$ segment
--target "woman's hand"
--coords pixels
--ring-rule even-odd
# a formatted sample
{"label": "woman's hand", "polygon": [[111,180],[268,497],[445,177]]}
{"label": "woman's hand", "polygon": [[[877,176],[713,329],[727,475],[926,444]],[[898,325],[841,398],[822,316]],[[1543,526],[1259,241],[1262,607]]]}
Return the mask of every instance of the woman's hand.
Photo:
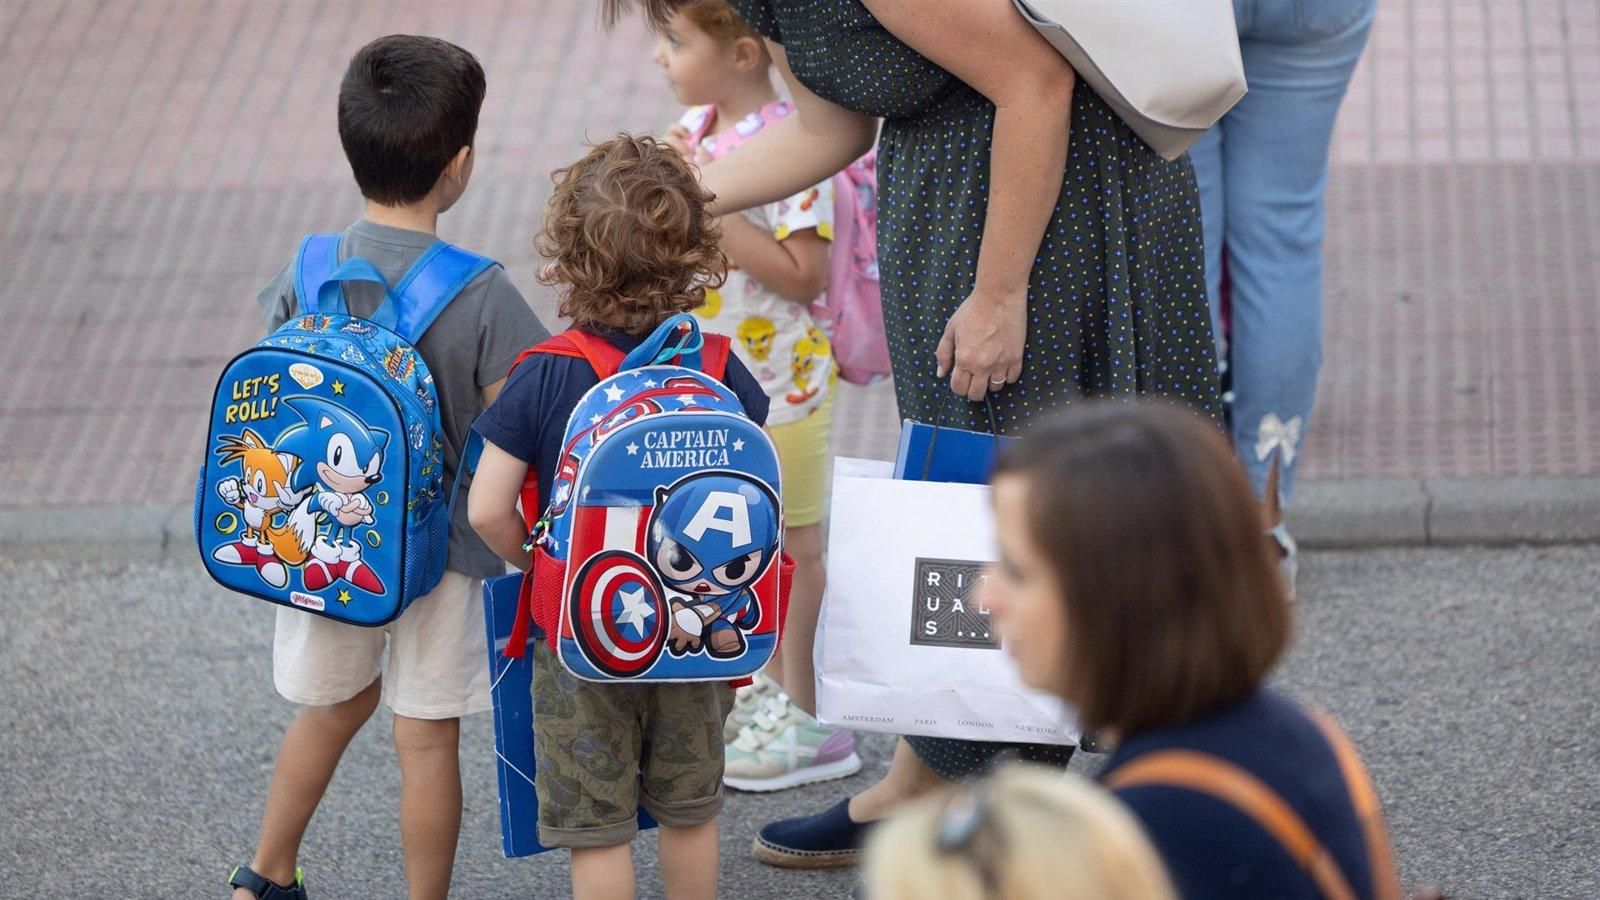
{"label": "woman's hand", "polygon": [[1022,373],[1022,361],[1027,333],[1027,294],[1025,290],[996,294],[976,289],[958,308],[949,321],[937,347],[938,378],[949,376],[951,389],[957,394],[975,402],[1017,380]]}

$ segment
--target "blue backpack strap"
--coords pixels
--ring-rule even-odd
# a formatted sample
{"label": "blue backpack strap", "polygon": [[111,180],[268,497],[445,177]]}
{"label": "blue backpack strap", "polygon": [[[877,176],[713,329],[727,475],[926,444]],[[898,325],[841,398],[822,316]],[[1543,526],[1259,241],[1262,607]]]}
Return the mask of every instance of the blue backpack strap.
{"label": "blue backpack strap", "polygon": [[462,483],[474,475],[484,448],[485,440],[473,424],[468,430],[459,461],[447,507],[447,514],[453,520],[456,507],[460,497]]}
{"label": "blue backpack strap", "polygon": [[705,346],[698,322],[692,314],[678,313],[663,321],[648,338],[626,356],[620,366],[619,371],[666,363],[676,359],[678,365],[697,370],[702,370],[701,350]]}
{"label": "blue backpack strap", "polygon": [[407,342],[415,344],[454,298],[471,282],[497,263],[492,260],[439,240],[421,255],[396,286],[392,294],[370,318],[374,323],[394,331]]}
{"label": "blue backpack strap", "polygon": [[[301,315],[329,311],[321,307],[318,297],[319,288],[325,282],[338,266],[337,254],[340,236],[336,234],[311,234],[304,238],[297,253],[293,278],[297,304],[296,315]],[[343,307],[342,295],[339,301],[340,311]]]}
{"label": "blue backpack strap", "polygon": [[349,281],[361,281],[375,283],[383,287],[386,295],[385,306],[392,303],[393,293],[381,272],[365,258],[353,257],[343,262],[318,284],[311,296],[315,298],[317,306],[316,313],[346,315],[347,309],[341,283]]}

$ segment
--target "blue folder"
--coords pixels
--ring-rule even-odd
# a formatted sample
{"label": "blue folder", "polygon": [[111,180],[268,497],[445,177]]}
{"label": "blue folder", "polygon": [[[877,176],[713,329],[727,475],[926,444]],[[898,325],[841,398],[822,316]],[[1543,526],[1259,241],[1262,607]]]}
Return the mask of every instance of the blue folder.
{"label": "blue folder", "polygon": [[[531,630],[527,650],[519,660],[502,655],[515,624],[522,573],[485,580],[483,592],[490,667],[503,852],[508,859],[536,854],[551,850],[538,842],[538,802],[534,785],[535,762],[532,685],[534,644],[543,638]],[[657,825],[643,809],[638,811],[641,830]]]}
{"label": "blue folder", "polygon": [[[946,426],[936,426],[907,419],[903,424],[893,475],[894,479],[973,484],[987,484],[993,469],[998,448],[1003,448],[1015,439]],[[929,456],[930,443],[934,452]]]}

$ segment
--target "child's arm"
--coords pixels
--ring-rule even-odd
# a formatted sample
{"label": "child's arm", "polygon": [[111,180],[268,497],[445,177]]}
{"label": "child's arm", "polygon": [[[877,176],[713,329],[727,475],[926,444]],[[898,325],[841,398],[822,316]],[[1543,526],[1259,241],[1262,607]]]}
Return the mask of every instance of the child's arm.
{"label": "child's arm", "polygon": [[[877,139],[878,119],[847,110],[816,95],[797,80],[789,68],[782,45],[766,41],[774,63],[790,93],[798,114],[787,116],[764,129],[740,147],[739,152],[730,153],[702,169],[702,185],[716,197],[710,208],[718,215],[783,199],[825,180],[869,151]],[[921,4],[905,4],[915,8]]]}
{"label": "child's arm", "polygon": [[529,534],[518,508],[520,494],[529,466],[491,442],[486,441],[468,496],[468,514],[470,524],[490,548],[509,564],[525,572],[531,567],[531,555],[522,549]]}
{"label": "child's arm", "polygon": [[826,287],[829,264],[829,241],[819,236],[815,228],[795,231],[780,241],[739,214],[730,214],[721,219],[722,236],[721,247],[732,263],[744,270],[760,284],[787,300],[806,304],[816,299]]}

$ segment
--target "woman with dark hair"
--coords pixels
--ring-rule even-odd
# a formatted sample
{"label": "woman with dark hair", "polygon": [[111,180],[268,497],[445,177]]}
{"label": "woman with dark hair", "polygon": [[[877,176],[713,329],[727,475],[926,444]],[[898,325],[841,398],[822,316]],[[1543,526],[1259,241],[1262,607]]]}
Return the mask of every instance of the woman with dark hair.
{"label": "woman with dark hair", "polygon": [[[730,0],[765,39],[797,110],[701,173],[720,214],[779,200],[831,176],[879,142],[878,243],[885,322],[900,416],[987,431],[983,400],[989,399],[1000,431],[1014,434],[1032,419],[1087,396],[1162,394],[1214,415],[1219,401],[1205,288],[1198,197],[1189,161],[1165,161],[1131,131],[1006,0]],[[757,857],[771,864],[806,868],[851,865],[858,859],[863,824],[880,819],[907,800],[985,769],[1004,745],[912,737],[899,743],[889,773],[876,785],[821,814],[768,825],[756,840]],[[625,8],[640,7],[657,24],[694,0],[606,0],[604,10],[613,21]],[[1025,745],[1009,748],[1021,758],[1066,766],[1072,747]]]}
{"label": "woman with dark hair", "polygon": [[1077,710],[1082,725],[1113,736],[1120,745],[1099,777],[1141,820],[1184,898],[1397,898],[1398,883],[1372,786],[1347,740],[1332,721],[1263,686],[1290,639],[1291,611],[1251,490],[1226,438],[1211,422],[1164,404],[1089,404],[1033,429],[1004,455],[993,480],[1000,558],[984,588],[1005,645],[1029,685],[1058,694]]}

